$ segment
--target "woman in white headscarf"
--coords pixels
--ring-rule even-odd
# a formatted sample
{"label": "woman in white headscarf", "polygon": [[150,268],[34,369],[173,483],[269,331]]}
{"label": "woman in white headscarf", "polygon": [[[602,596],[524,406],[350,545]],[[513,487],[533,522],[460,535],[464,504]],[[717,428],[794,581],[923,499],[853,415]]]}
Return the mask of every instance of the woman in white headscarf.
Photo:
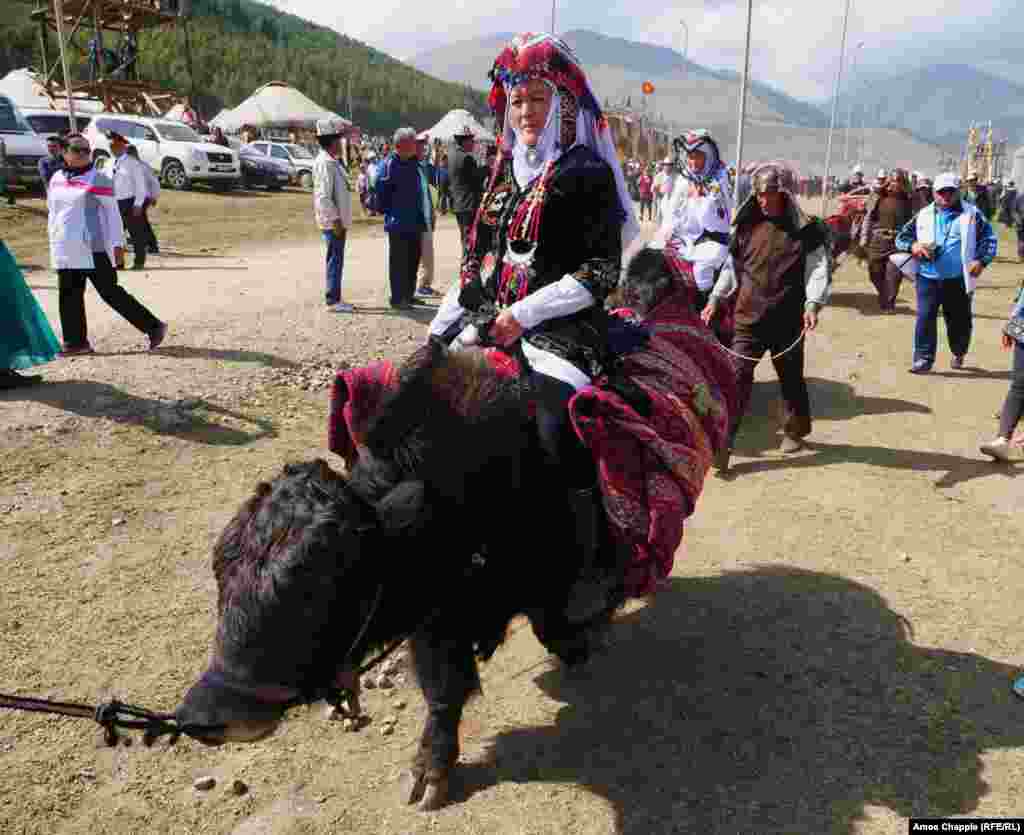
{"label": "woman in white headscarf", "polygon": [[728,169],[722,161],[717,143],[706,130],[690,131],[674,140],[677,164],[681,172],[669,201],[669,207],[655,241],[663,245],[675,249],[681,257],[692,264],[698,291],[698,311],[704,308],[718,274],[727,259],[733,204]]}
{"label": "woman in white headscarf", "polygon": [[[431,336],[448,340],[455,334],[454,347],[475,343],[483,331],[494,344],[508,348],[519,342],[529,366],[542,444],[565,481],[571,513],[583,551],[585,574],[594,567],[601,513],[593,459],[576,437],[568,421],[567,406],[572,395],[602,371],[605,364],[608,320],[603,303],[618,284],[623,249],[640,231],[608,126],[577,58],[565,43],[550,35],[525,34],[514,39],[498,57],[491,72],[490,104],[499,125],[505,126],[499,154],[469,238],[460,281],[448,292],[430,328]],[[578,583],[567,610],[571,619],[586,620],[604,608],[609,588],[597,580]]]}

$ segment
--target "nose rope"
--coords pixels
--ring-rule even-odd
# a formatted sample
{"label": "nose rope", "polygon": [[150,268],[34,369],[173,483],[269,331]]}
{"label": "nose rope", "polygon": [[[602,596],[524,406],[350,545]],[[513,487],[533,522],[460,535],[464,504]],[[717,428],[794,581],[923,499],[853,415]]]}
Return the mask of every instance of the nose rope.
{"label": "nose rope", "polygon": [[94,719],[104,730],[104,738],[107,746],[116,746],[119,740],[118,729],[143,730],[143,742],[148,748],[161,736],[170,736],[170,744],[174,744],[181,735],[193,735],[192,729],[178,724],[172,714],[157,713],[141,707],[113,700],[94,706],[78,703],[61,702],[37,698],[0,693],[0,708],[65,716],[75,718]]}

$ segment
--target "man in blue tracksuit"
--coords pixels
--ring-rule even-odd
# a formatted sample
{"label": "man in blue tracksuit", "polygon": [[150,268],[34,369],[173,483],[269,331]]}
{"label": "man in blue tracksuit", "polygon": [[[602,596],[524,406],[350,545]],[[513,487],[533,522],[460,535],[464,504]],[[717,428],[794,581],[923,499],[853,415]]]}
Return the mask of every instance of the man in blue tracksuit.
{"label": "man in blue tracksuit", "polygon": [[911,253],[912,260],[898,254],[892,256],[906,273],[916,274],[917,317],[914,340],[914,357],[910,373],[927,374],[934,364],[937,348],[937,317],[940,306],[944,316],[954,369],[961,369],[970,344],[972,328],[971,302],[977,278],[996,256],[998,239],[985,216],[971,203],[961,199],[959,177],[951,172],[936,177],[933,189],[934,202],[925,207],[903,227],[896,241],[898,253]]}
{"label": "man in blue tracksuit", "polygon": [[425,206],[429,204],[429,195],[424,195],[419,161],[416,152],[416,132],[411,128],[399,128],[393,138],[395,149],[381,164],[375,184],[378,208],[385,216],[385,228],[389,237],[389,258],[390,304],[393,309],[407,309],[413,304],[416,285],[416,276],[422,249],[423,236],[428,228],[429,220],[425,213]]}

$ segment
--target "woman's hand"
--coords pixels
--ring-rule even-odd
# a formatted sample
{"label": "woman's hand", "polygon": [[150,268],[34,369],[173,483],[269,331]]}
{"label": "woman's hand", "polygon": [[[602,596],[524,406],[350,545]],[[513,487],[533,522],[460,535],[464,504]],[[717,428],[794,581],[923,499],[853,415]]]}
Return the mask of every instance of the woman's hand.
{"label": "woman's hand", "polygon": [[1003,348],[1007,350],[1013,347],[1014,339],[1004,332],[1001,335],[1001,343]]}
{"label": "woman's hand", "polygon": [[706,325],[710,326],[717,313],[717,303],[714,299],[710,299],[700,314],[702,320]]}
{"label": "woman's hand", "polygon": [[509,310],[503,310],[495,320],[490,329],[490,336],[493,342],[500,346],[505,347],[512,346],[521,336],[524,329]]}

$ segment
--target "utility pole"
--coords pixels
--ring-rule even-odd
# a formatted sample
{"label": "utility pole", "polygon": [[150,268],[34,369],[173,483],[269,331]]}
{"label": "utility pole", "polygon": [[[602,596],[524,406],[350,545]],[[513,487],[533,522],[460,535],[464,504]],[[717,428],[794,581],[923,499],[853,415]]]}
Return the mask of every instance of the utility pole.
{"label": "utility pole", "polygon": [[552,35],[556,35],[556,10],[557,0],[552,0],[551,15],[551,27],[550,31]]}
{"label": "utility pole", "polygon": [[853,86],[855,77],[857,62],[860,50],[864,47],[865,43],[861,40],[854,51],[850,79],[850,98],[846,131],[846,135],[844,159],[848,166],[850,159],[850,150],[851,134],[853,119],[855,97],[853,93]]}
{"label": "utility pole", "polygon": [[846,41],[851,3],[851,0],[846,0],[841,42],[840,57],[833,94],[832,110],[827,144],[824,179],[823,183],[821,217],[827,216],[827,209],[830,196],[829,192],[833,139],[838,110],[839,96],[842,80]]}
{"label": "utility pole", "polygon": [[747,105],[747,95],[749,83],[752,19],[753,0],[748,0],[745,56],[741,84],[736,161],[736,176],[734,186],[733,202],[738,211],[739,205],[739,197],[743,156],[744,129]]}
{"label": "utility pole", "polygon": [[62,0],[54,0],[55,18],[63,76],[68,108],[70,129],[72,133],[77,133],[77,127],[72,90],[72,82],[69,74],[64,35],[64,20]]}

